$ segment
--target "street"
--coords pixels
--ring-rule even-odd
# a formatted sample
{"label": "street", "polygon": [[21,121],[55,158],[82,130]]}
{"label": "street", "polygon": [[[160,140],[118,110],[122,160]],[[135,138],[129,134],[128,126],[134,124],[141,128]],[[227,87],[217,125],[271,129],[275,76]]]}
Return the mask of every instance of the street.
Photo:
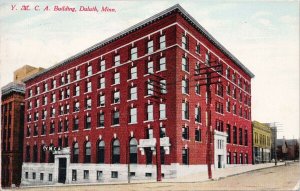
{"label": "street", "polygon": [[34,188],[22,188],[21,190],[27,191],[40,190],[59,190],[66,191],[70,190],[83,191],[105,190],[122,191],[126,190],[133,191],[150,190],[154,190],[165,191],[170,190],[174,191],[178,190],[293,190],[297,184],[300,179],[300,167],[298,162],[296,163],[291,163],[286,166],[280,166],[264,169],[258,170],[224,178],[219,179],[221,180],[189,183],[165,182],[157,183],[144,183],[122,184],[114,185],[110,184],[102,185],[92,185],[68,186],[58,187],[54,186],[41,188],[42,187]]}

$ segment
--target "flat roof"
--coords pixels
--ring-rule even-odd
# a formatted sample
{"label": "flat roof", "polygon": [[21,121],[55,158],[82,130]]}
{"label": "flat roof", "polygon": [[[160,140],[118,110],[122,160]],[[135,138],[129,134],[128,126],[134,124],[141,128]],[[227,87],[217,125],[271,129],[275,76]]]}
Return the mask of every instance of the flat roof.
{"label": "flat roof", "polygon": [[116,34],[111,37],[104,40],[78,53],[52,66],[44,70],[26,78],[22,81],[25,82],[31,80],[56,68],[64,65],[74,60],[95,50],[106,45],[123,37],[131,33],[152,23],[155,21],[160,19],[170,14],[171,12],[176,11],[180,12],[185,19],[189,22],[200,32],[211,42],[218,48],[227,56],[238,66],[252,78],[254,77],[254,74],[247,68],[233,55],[207,31],[187,12],[178,4],[175,5],[161,12],[156,14],[151,17],[132,26]]}

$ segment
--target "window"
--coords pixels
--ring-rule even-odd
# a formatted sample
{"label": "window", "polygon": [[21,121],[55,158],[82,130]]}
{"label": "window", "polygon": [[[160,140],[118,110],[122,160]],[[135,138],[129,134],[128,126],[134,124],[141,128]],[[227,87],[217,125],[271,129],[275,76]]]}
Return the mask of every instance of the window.
{"label": "window", "polygon": [[60,90],[59,95],[59,100],[63,100],[64,98],[64,91],[62,90]]}
{"label": "window", "polygon": [[74,118],[73,123],[73,130],[78,130],[79,126],[79,119],[78,118]]}
{"label": "window", "polygon": [[30,98],[33,94],[31,93],[33,92],[31,88],[29,91],[29,96]]}
{"label": "window", "polygon": [[99,84],[99,88],[102,89],[106,88],[105,87],[105,78],[103,77],[101,78],[100,79]]}
{"label": "window", "polygon": [[187,140],[189,139],[189,127],[185,126],[183,126],[182,129],[182,139]]}
{"label": "window", "polygon": [[195,141],[199,141],[200,143],[201,139],[201,130],[199,129],[195,129]]}
{"label": "window", "polygon": [[75,75],[75,80],[79,80],[80,78],[80,70],[76,70]]}
{"label": "window", "polygon": [[56,102],[56,97],[55,93],[52,93],[52,101],[51,99],[52,103]]}
{"label": "window", "polygon": [[160,44],[160,49],[162,49],[166,47],[166,40],[165,35],[161,35],[163,36],[160,36],[159,40]]}
{"label": "window", "polygon": [[44,179],[44,173],[40,173],[40,180],[43,181]]}
{"label": "window", "polygon": [[70,83],[71,78],[70,74],[67,74],[66,83]]}
{"label": "window", "polygon": [[25,172],[25,178],[28,179],[29,175],[28,176],[28,172]]}
{"label": "window", "polygon": [[147,106],[147,121],[149,121],[153,120],[153,106],[154,105],[150,104],[148,105]]}
{"label": "window", "polygon": [[42,124],[42,126],[41,135],[45,135],[46,133],[46,124]]}
{"label": "window", "polygon": [[146,130],[146,138],[148,139],[152,139],[153,137],[153,129],[149,128],[147,129]]}
{"label": "window", "polygon": [[39,117],[39,113],[37,112],[35,112],[34,115],[34,121],[37,121]]}
{"label": "window", "polygon": [[35,145],[33,147],[33,162],[37,162],[38,158],[38,147],[39,146]]}
{"label": "window", "polygon": [[55,117],[55,108],[51,108],[51,117]]}
{"label": "window", "polygon": [[236,105],[235,103],[233,106],[233,114],[235,114],[236,116],[237,112]]}
{"label": "window", "polygon": [[84,170],[83,175],[83,179],[88,180],[89,178],[89,170]]}
{"label": "window", "polygon": [[59,136],[58,141],[58,147],[62,147],[62,141],[63,141],[61,136],[60,138]]}
{"label": "window", "polygon": [[86,116],[85,119],[86,119],[85,124],[85,129],[90,129],[91,127],[91,116]]}
{"label": "window", "polygon": [[101,179],[103,176],[103,172],[101,171],[97,171],[97,180],[101,180]]}
{"label": "window", "polygon": [[154,72],[153,61],[149,61],[147,64],[147,74],[153,74]]}
{"label": "window", "polygon": [[64,113],[64,106],[62,105],[60,106],[59,115],[63,115]]}
{"label": "window", "polygon": [[111,178],[118,178],[118,171],[112,171],[111,174]]}
{"label": "window", "polygon": [[243,164],[243,154],[241,152],[239,155],[239,164]]}
{"label": "window", "polygon": [[[48,163],[54,163],[54,156],[53,151],[50,151],[48,157]],[[49,146],[52,148],[55,146],[51,143]]]}
{"label": "window", "polygon": [[87,76],[91,76],[92,74],[92,66],[91,65],[87,67]]}
{"label": "window", "polygon": [[69,98],[70,96],[70,89],[66,89],[65,92],[65,98]]}
{"label": "window", "polygon": [[72,173],[72,181],[77,181],[77,170],[74,170],[73,168]]}
{"label": "window", "polygon": [[99,98],[99,105],[100,107],[104,107],[105,105],[105,95],[100,95]]}
{"label": "window", "polygon": [[92,82],[86,82],[86,92],[91,92],[92,90]]}
{"label": "window", "polygon": [[153,40],[149,41],[148,40],[147,47],[147,53],[152,53],[153,51]]}
{"label": "window", "polygon": [[216,106],[215,104],[216,109],[215,107],[216,112],[223,114],[223,103],[216,101]]}
{"label": "window", "polygon": [[198,81],[195,85],[195,93],[199,95],[200,95],[200,83]]}
{"label": "window", "polygon": [[37,95],[40,94],[40,87],[38,85],[36,88],[36,93]]}
{"label": "window", "polygon": [[227,164],[231,164],[231,152],[227,152]]}
{"label": "window", "polygon": [[115,139],[112,144],[112,164],[120,163],[120,143],[118,139]]}
{"label": "window", "polygon": [[79,101],[75,101],[74,106],[74,110],[72,111],[76,112],[80,111],[80,102]]}
{"label": "window", "polygon": [[231,90],[230,85],[227,85],[226,88],[227,95],[230,95]]}
{"label": "window", "polygon": [[147,87],[147,95],[153,95],[154,93],[154,82],[153,81],[148,79],[147,83],[146,81]]}
{"label": "window", "polygon": [[130,116],[129,123],[137,123],[137,108],[131,108],[130,111]]}
{"label": "window", "polygon": [[48,91],[48,84],[46,83],[44,83],[44,91]]}
{"label": "window", "polygon": [[237,144],[237,127],[235,126],[233,126],[233,144]]}
{"label": "window", "polygon": [[130,157],[129,155],[130,163],[132,164],[136,164],[137,162],[137,154],[138,148],[137,150],[138,143],[136,139],[134,138],[133,137],[130,141],[129,145],[130,149],[129,147],[129,153]]}
{"label": "window", "polygon": [[159,113],[160,119],[166,119],[166,104],[159,104]]}
{"label": "window", "polygon": [[55,131],[55,123],[53,121],[50,126],[50,134],[53,134]]}
{"label": "window", "polygon": [[65,106],[65,114],[69,114],[70,110],[70,106],[71,105],[67,104]]}
{"label": "window", "polygon": [[64,139],[64,143],[65,145],[63,146],[68,147],[69,146],[68,141],[68,136],[65,136]]}
{"label": "window", "polygon": [[205,58],[205,64],[209,65],[210,67],[211,63],[209,62],[211,62],[210,58],[210,54],[207,52],[206,51]]}
{"label": "window", "polygon": [[188,50],[188,38],[184,33],[182,36],[182,48],[184,48],[184,49]]}
{"label": "window", "polygon": [[160,138],[166,137],[166,129],[164,125],[160,125]]}
{"label": "window", "polygon": [[182,79],[182,93],[185,94],[189,94],[189,80],[187,79]]}
{"label": "window", "polygon": [[189,120],[189,103],[187,102],[182,102],[182,119],[185,120]]}
{"label": "window", "polygon": [[189,72],[189,67],[188,58],[184,57],[182,57],[182,70],[188,72]]}
{"label": "window", "polygon": [[248,154],[245,154],[245,164],[248,164]]}
{"label": "window", "polygon": [[120,64],[120,55],[115,55],[114,60],[114,64],[115,66],[119,66]]}
{"label": "window", "polygon": [[47,105],[47,96],[44,96],[43,99],[43,105]]}
{"label": "window", "polygon": [[105,60],[101,60],[100,63],[100,70],[101,72],[105,71],[106,67],[105,64]]}
{"label": "window", "polygon": [[61,78],[60,84],[61,82],[61,85],[64,85],[65,81],[65,77],[63,75]]}
{"label": "window", "polygon": [[239,128],[239,144],[242,145],[243,145],[243,135],[242,128]]}
{"label": "window", "polygon": [[75,86],[74,94],[75,96],[79,96],[80,94],[80,86],[78,85]]}
{"label": "window", "polygon": [[114,76],[113,83],[116,84],[120,84],[120,73],[115,73]]}
{"label": "window", "polygon": [[201,107],[200,106],[196,106],[195,109],[195,122],[201,123]]}
{"label": "window", "polygon": [[48,181],[52,181],[52,174],[50,172],[48,176]]}
{"label": "window", "polygon": [[56,80],[54,78],[52,81],[52,88],[56,88]]}
{"label": "window", "polygon": [[26,162],[30,162],[30,145],[27,145],[26,148],[26,156],[25,160]]}
{"label": "window", "polygon": [[105,124],[104,119],[104,112],[100,113],[98,113],[98,127],[104,127]]}
{"label": "window", "polygon": [[[245,146],[248,146],[248,131],[246,128],[244,131],[244,137],[245,143],[244,141]],[[270,144],[267,145],[270,146]],[[269,139],[268,138],[268,140],[269,140]]]}
{"label": "window", "polygon": [[86,163],[90,163],[91,161],[91,142],[89,141],[88,140],[85,144],[85,155],[84,162]]}
{"label": "window", "polygon": [[226,127],[227,129],[227,136],[228,134],[227,139],[227,143],[231,143],[231,128],[230,124],[225,125],[228,127]]}
{"label": "window", "polygon": [[161,71],[166,70],[166,59],[167,58],[164,57],[160,58],[159,65],[159,70]]}
{"label": "window", "polygon": [[113,95],[114,95],[113,103],[120,103],[120,91],[115,91]]}
{"label": "window", "polygon": [[105,143],[102,139],[100,142],[99,140],[97,151],[97,162],[100,163],[104,163],[105,155]]}
{"label": "window", "polygon": [[195,49],[196,53],[200,54],[200,43],[197,43],[196,48]]}
{"label": "window", "polygon": [[85,109],[91,109],[92,105],[92,101],[91,98],[87,98],[86,100],[86,104]]}
{"label": "window", "polygon": [[233,95],[232,95],[235,100],[237,97],[236,88],[234,88],[233,91]]}
{"label": "window", "polygon": [[76,141],[73,145],[73,163],[78,163],[79,153],[78,143]]}
{"label": "window", "polygon": [[137,100],[137,87],[132,87],[130,88],[130,92],[129,99],[132,100]]}
{"label": "window", "polygon": [[32,174],[32,179],[36,179],[36,173],[34,171]]}
{"label": "window", "polygon": [[237,164],[237,153],[235,151],[233,154],[233,164]]}
{"label": "window", "polygon": [[115,111],[113,111],[112,124],[113,125],[119,125],[119,111],[117,110]]}
{"label": "window", "polygon": [[131,47],[131,60],[136,60],[137,58],[137,47],[133,47],[132,49]]}
{"label": "window", "polygon": [[189,164],[188,149],[184,148],[182,150],[182,164],[187,165]]}
{"label": "window", "polygon": [[223,85],[221,84],[217,84],[216,87],[216,94],[222,97],[223,97]]}
{"label": "window", "polygon": [[136,67],[131,67],[130,70],[130,79],[137,79],[137,67],[135,66]]}
{"label": "window", "polygon": [[222,132],[223,132],[224,128],[223,130],[223,121],[222,121],[218,119],[216,119],[216,130]]}
{"label": "window", "polygon": [[231,104],[230,106],[230,101],[228,101],[230,100],[226,101],[226,111],[229,112],[230,112]]}
{"label": "window", "polygon": [[160,80],[160,85],[159,83],[160,87],[160,91],[162,94],[166,94],[167,93],[166,80]]}

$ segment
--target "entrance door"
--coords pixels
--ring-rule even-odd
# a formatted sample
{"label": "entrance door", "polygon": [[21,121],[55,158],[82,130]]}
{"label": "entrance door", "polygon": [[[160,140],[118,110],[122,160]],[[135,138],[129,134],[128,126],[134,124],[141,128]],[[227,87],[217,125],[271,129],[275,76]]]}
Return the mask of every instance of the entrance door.
{"label": "entrance door", "polygon": [[218,155],[218,168],[222,168],[222,155]]}
{"label": "entrance door", "polygon": [[66,162],[67,162],[66,158],[59,158],[59,162],[58,177],[58,182],[61,183],[65,183],[66,179]]}

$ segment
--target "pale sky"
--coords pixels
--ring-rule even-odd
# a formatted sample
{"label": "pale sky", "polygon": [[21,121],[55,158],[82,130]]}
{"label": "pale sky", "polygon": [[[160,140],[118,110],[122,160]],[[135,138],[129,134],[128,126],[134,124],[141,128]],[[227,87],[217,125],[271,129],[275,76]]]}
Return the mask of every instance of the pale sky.
{"label": "pale sky", "polygon": [[[13,80],[13,71],[26,64],[34,66],[47,68],[131,26],[153,15],[178,3],[191,15],[210,33],[234,55],[249,69],[254,73],[255,77],[252,81],[252,120],[263,122],[279,122],[281,125],[278,137],[299,138],[299,8],[299,1],[244,1],[240,0],[230,1],[173,0],[155,1],[136,1],[132,0],[122,1],[64,1],[56,0],[27,2],[23,1],[6,1],[0,1],[0,73],[1,87]],[[103,5],[115,9],[116,13],[88,12],[66,12],[42,11],[48,5],[50,10],[56,5],[80,8],[80,6],[96,6],[100,9]],[[30,5],[32,10],[38,4],[41,11],[19,11],[21,5]],[[16,5],[18,10],[12,11],[12,5]]]}

